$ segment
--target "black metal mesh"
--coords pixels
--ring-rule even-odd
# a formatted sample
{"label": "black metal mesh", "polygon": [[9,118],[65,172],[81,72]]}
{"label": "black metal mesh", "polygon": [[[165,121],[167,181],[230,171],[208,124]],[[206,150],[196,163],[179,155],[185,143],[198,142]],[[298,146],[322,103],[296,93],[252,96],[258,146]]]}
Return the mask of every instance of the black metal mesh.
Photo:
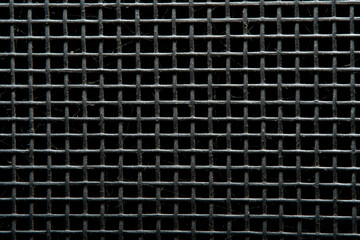
{"label": "black metal mesh", "polygon": [[359,127],[360,101],[358,73],[360,69],[360,1],[270,1],[134,0],[92,1],[88,0],[40,1],[9,0],[0,2],[0,205],[0,239],[135,239],[188,239],[355,239],[360,238],[358,208],[360,201]]}

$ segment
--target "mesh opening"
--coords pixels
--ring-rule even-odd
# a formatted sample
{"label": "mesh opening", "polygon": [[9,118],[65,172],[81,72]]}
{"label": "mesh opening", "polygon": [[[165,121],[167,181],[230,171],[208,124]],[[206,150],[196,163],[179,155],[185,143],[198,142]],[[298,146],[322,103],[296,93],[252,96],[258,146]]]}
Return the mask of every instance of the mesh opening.
{"label": "mesh opening", "polygon": [[0,3],[0,70],[2,78],[0,85],[0,185],[1,216],[0,233],[2,239],[112,239],[116,238],[233,239],[354,239],[360,237],[358,228],[359,182],[358,142],[359,100],[358,90],[360,5],[358,1],[164,1],[121,0],[116,1],[54,0],[36,1],[11,0]]}

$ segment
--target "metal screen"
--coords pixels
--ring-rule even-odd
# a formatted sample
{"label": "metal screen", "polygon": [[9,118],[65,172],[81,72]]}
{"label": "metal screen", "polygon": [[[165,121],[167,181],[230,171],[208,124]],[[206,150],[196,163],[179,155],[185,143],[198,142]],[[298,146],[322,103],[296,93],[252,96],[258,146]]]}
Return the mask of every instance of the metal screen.
{"label": "metal screen", "polygon": [[359,124],[360,116],[359,72],[360,68],[360,1],[277,1],[129,0],[44,0],[2,0],[0,7],[0,239],[286,239],[360,239],[358,206],[360,202]]}

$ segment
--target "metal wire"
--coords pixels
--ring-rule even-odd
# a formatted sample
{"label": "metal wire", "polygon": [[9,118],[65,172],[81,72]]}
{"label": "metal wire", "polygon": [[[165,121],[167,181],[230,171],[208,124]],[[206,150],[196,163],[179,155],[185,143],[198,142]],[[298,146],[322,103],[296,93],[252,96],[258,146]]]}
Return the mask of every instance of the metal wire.
{"label": "metal wire", "polygon": [[360,179],[359,146],[360,96],[356,93],[360,87],[358,79],[360,46],[360,1],[248,1],[156,0],[152,2],[139,0],[11,0],[0,3],[0,195],[0,239],[239,239],[359,239],[358,215]]}

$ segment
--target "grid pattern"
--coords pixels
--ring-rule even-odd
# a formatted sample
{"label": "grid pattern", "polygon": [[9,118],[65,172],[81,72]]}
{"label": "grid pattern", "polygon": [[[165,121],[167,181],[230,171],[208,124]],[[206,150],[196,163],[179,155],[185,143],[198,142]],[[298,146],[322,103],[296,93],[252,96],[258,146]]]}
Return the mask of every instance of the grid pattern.
{"label": "grid pattern", "polygon": [[360,239],[359,224],[360,183],[359,142],[360,101],[358,73],[360,69],[360,1],[272,1],[156,0],[152,2],[140,0],[10,0],[0,2],[0,219],[0,239],[7,239],[252,239]]}

